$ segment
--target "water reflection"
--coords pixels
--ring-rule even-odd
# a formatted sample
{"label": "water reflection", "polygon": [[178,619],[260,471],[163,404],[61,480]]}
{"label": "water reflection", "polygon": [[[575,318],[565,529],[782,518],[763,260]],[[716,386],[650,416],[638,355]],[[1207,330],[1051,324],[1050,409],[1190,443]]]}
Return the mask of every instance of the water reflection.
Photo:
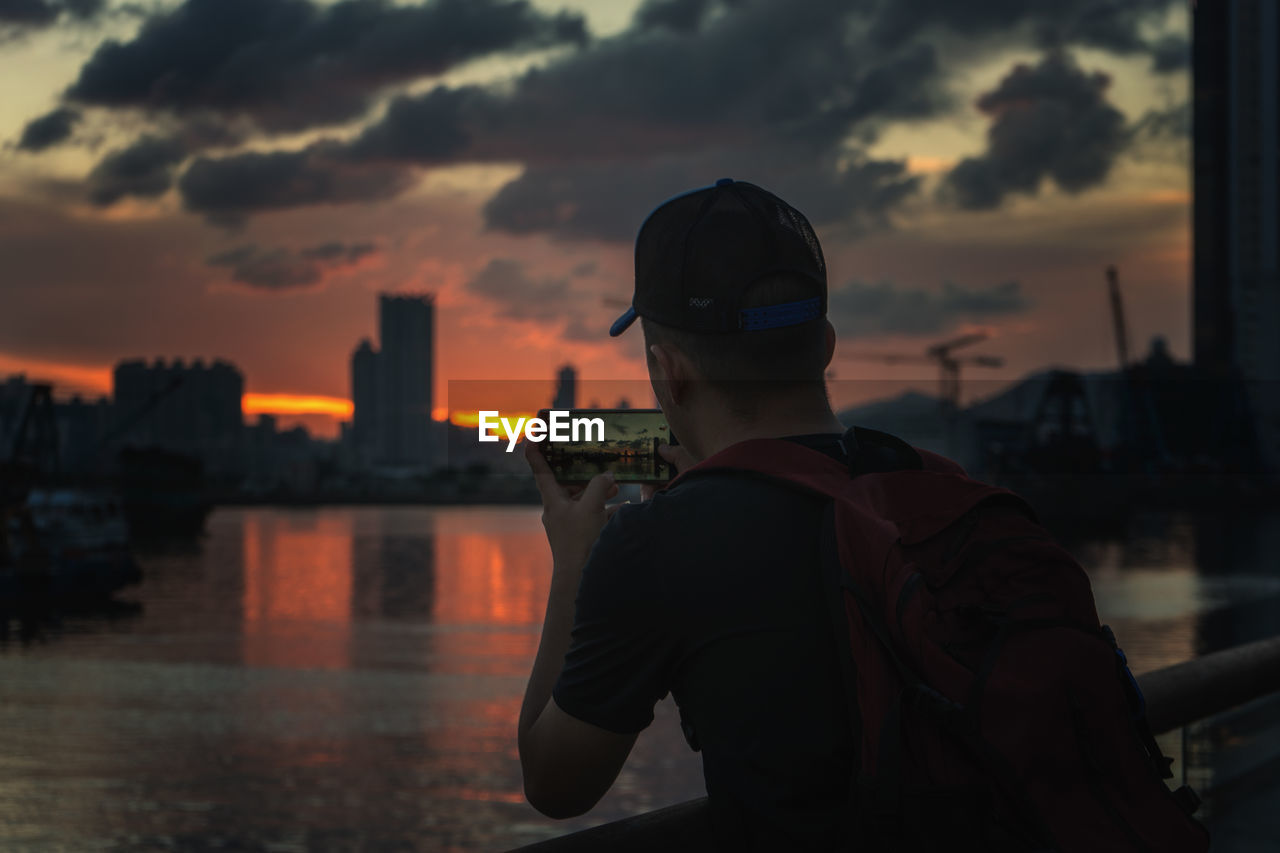
{"label": "water reflection", "polygon": [[349,666],[352,587],[351,540],[351,517],[345,513],[273,513],[249,515],[244,524],[243,660],[246,665],[337,669]]}
{"label": "water reflection", "polygon": [[[133,593],[131,618],[61,613],[45,644],[8,644],[0,658],[0,781],[0,847],[151,849],[167,846],[336,849],[404,845],[422,848],[498,849],[564,831],[567,826],[544,820],[522,801],[513,728],[548,592],[550,561],[536,508],[360,508],[219,510],[199,547],[144,552],[145,583]],[[1069,541],[1092,576],[1102,619],[1112,624],[1139,672],[1270,634],[1280,622],[1280,528],[1275,517],[1140,517],[1124,541]],[[609,797],[580,826],[696,796],[702,791],[699,762],[684,745],[670,705],[663,704]]]}

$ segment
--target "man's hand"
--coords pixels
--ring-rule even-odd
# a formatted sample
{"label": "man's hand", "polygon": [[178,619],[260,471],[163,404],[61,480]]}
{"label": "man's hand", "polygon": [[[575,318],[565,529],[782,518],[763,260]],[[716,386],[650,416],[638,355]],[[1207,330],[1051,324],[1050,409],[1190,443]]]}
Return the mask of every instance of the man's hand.
{"label": "man's hand", "polygon": [[570,641],[575,598],[583,569],[593,545],[611,514],[604,503],[619,491],[611,473],[599,474],[583,488],[568,489],[557,482],[550,467],[533,442],[526,442],[525,454],[542,497],[544,525],[553,556],[553,570],[542,636],[526,690],[518,727],[518,742],[527,799],[539,810],[552,817],[568,817],[588,811],[611,786],[637,737],[610,732],[570,716],[552,700],[552,689],[560,673]]}
{"label": "man's hand", "polygon": [[556,481],[552,470],[534,443],[525,442],[525,455],[532,471],[543,502],[542,520],[552,552],[554,568],[558,571],[579,571],[586,560],[592,546],[610,515],[604,503],[619,492],[611,471],[596,475],[583,489],[569,490]]}

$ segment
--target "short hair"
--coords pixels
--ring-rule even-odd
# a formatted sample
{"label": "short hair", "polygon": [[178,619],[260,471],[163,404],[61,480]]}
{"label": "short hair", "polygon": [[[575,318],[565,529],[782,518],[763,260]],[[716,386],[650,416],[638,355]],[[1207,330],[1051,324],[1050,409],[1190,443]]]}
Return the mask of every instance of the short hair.
{"label": "short hair", "polygon": [[[696,333],[670,327],[641,316],[647,358],[652,358],[648,347],[653,344],[670,345],[688,357],[702,378],[736,404],[735,409],[744,413],[750,410],[752,401],[808,386],[823,391],[827,362],[825,320],[821,317],[786,327],[730,333]],[[744,293],[741,308],[752,308],[803,300],[816,296],[817,286],[805,277],[779,272],[756,281]]]}

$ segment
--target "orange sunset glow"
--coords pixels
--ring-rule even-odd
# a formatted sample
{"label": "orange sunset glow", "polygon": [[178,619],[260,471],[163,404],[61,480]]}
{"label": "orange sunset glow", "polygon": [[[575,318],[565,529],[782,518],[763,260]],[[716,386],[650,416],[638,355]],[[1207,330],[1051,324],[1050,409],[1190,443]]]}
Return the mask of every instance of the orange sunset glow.
{"label": "orange sunset glow", "polygon": [[[1071,27],[1052,52],[1033,36],[1047,26],[1032,3],[1009,20],[956,23],[940,4],[901,45],[936,57],[869,102],[869,113],[830,111],[865,80],[880,79],[878,48],[830,56],[829,32],[871,33],[876,13],[853,3],[814,30],[769,24],[760,37],[792,39],[772,50],[782,63],[768,76],[710,73],[714,91],[638,70],[675,67],[665,56],[736,62],[747,21],[791,20],[780,5],[757,18],[732,4],[703,21],[696,38],[653,24],[637,4],[530,3],[527,24],[536,29],[566,14],[586,37],[553,26],[545,38],[468,46],[437,61],[399,57],[382,75],[362,76],[347,55],[304,57],[343,98],[317,100],[291,67],[274,68],[260,93],[239,84],[237,36],[200,68],[184,66],[205,38],[185,27],[193,0],[179,0],[126,15],[47,16],[0,39],[0,81],[15,81],[0,99],[0,256],[5,258],[0,334],[0,374],[53,382],[58,400],[111,394],[111,367],[126,359],[225,359],[243,372],[245,417],[267,414],[330,439],[354,416],[351,357],[363,339],[380,348],[379,293],[434,295],[434,417],[470,425],[481,408],[530,414],[550,403],[556,370],[568,363],[579,371],[579,406],[653,405],[648,390],[610,390],[610,382],[644,381],[643,349],[638,330],[612,340],[606,330],[633,293],[633,236],[650,209],[675,194],[727,176],[764,185],[809,214],[826,255],[839,376],[900,378],[897,373],[841,359],[843,351],[915,352],[977,324],[988,330],[1006,384],[1052,364],[1087,369],[1113,366],[1102,271],[1112,263],[1120,268],[1134,342],[1161,335],[1179,360],[1189,356],[1187,70],[1166,49],[1190,31],[1185,3],[1116,20],[1134,31],[1098,44]],[[470,86],[508,125],[469,110],[420,126],[394,122],[382,107],[392,96],[405,98],[405,115],[434,115],[430,92],[464,93]],[[1057,151],[1021,145],[1045,118],[1102,131]],[[804,92],[789,123],[770,119],[779,91]],[[495,396],[450,385],[485,381],[525,383]],[[1146,55],[1108,44],[1165,44],[1159,68]],[[799,127],[823,128],[798,158],[792,133]],[[334,6],[299,0],[320,27]],[[919,371],[903,381],[932,394],[933,375]],[[238,130],[213,142],[203,118]],[[273,41],[253,48],[292,63]],[[597,95],[604,80],[617,81],[619,97]],[[581,133],[583,127],[627,128],[625,133]],[[177,44],[153,43],[170,26]],[[127,56],[150,58],[125,74]],[[975,169],[990,180],[965,184]]]}
{"label": "orange sunset glow", "polygon": [[242,399],[242,410],[247,415],[258,414],[295,415],[327,415],[342,419],[350,418],[354,410],[352,400],[333,397],[308,395],[246,393]]}

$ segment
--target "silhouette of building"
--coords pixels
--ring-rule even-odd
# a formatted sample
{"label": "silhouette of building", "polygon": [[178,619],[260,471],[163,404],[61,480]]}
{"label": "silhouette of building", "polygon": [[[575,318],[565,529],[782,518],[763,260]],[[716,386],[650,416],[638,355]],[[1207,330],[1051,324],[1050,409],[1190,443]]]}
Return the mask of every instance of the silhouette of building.
{"label": "silhouette of building", "polygon": [[85,400],[78,394],[68,401],[55,403],[55,411],[60,443],[60,463],[63,471],[69,473],[92,473],[98,470],[103,462],[101,451],[105,440],[109,435],[113,418],[113,407],[107,397],[99,397],[93,400]]}
{"label": "silhouette of building", "polygon": [[366,466],[378,456],[379,427],[378,394],[378,354],[368,339],[364,339],[353,353],[351,359],[351,382],[354,410],[348,439],[355,461],[362,466]]}
{"label": "silhouette of building", "polygon": [[1280,5],[1271,0],[1219,0],[1195,4],[1193,23],[1194,356],[1197,367],[1216,377],[1240,376],[1249,394],[1262,460],[1274,468],[1280,467],[1280,343],[1280,154]]}
{"label": "silhouette of building", "polygon": [[381,294],[380,299],[380,341],[378,397],[377,406],[382,437],[380,461],[393,464],[424,465],[434,461],[431,451],[431,436],[433,393],[434,331],[434,298],[430,295],[405,295]]}
{"label": "silhouette of building", "polygon": [[141,360],[120,362],[113,372],[114,429],[116,443],[124,447],[154,448],[187,454],[202,459],[208,472],[230,475],[243,469],[243,433],[242,402],[245,381],[240,370],[226,361],[218,360],[209,365],[198,359],[189,366],[178,359],[169,364],[160,359],[149,365]]}
{"label": "silhouette of building", "polygon": [[555,410],[568,410],[576,407],[577,379],[577,370],[571,365],[565,365],[557,372],[557,383],[555,395],[550,406]]}
{"label": "silhouette of building", "polygon": [[428,294],[416,295],[381,294],[379,298],[380,351],[368,340],[363,340],[351,356],[352,394],[354,409],[350,440],[354,460],[360,468],[371,464],[432,468],[440,463],[438,432],[432,419],[434,350],[434,297]]}

